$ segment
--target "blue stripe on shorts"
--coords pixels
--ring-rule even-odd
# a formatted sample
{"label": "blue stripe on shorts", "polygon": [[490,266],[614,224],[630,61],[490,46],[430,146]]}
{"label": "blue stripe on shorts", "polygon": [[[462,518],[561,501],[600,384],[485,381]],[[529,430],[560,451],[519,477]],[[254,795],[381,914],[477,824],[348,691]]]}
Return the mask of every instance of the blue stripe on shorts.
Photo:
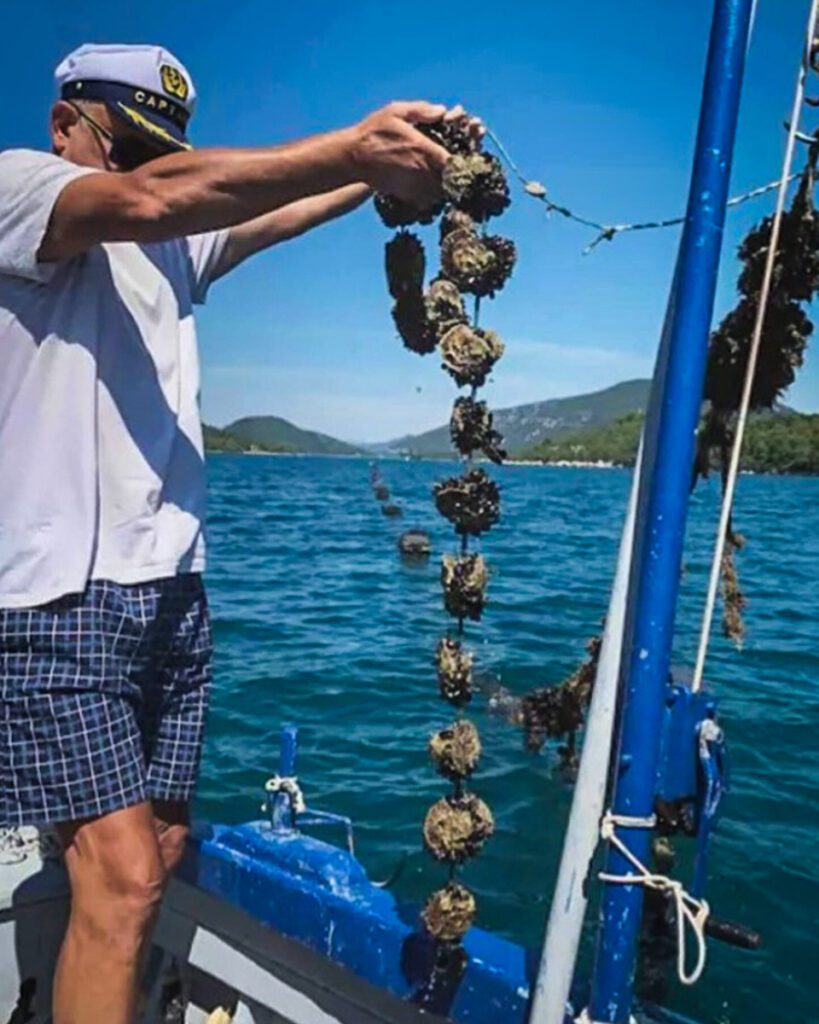
{"label": "blue stripe on shorts", "polygon": [[78,820],[108,813],[149,799],[187,801],[193,793],[199,765],[212,671],[212,638],[203,582],[198,574],[189,574],[130,586],[103,580],[91,581],[83,594],[67,596],[31,609],[0,609],[0,825],[36,824]]}

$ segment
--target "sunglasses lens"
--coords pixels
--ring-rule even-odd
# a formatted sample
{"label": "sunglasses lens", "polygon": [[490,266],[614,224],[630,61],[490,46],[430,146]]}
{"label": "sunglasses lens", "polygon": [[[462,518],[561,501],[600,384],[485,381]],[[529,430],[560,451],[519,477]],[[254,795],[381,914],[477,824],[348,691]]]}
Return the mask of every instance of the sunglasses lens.
{"label": "sunglasses lens", "polygon": [[161,155],[156,149],[134,138],[115,138],[111,144],[110,157],[115,164],[123,170],[133,170],[155,158]]}

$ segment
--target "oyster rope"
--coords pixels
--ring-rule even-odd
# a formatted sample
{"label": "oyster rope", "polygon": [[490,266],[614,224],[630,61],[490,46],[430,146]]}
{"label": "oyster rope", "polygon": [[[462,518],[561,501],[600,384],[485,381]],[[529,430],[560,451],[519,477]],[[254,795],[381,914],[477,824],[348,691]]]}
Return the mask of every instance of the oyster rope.
{"label": "oyster rope", "polygon": [[[459,866],[477,854],[496,829],[490,808],[465,785],[477,768],[481,750],[478,729],[462,712],[472,695],[473,654],[463,647],[467,620],[478,621],[483,613],[488,575],[483,555],[470,552],[469,536],[477,537],[494,526],[500,515],[500,493],[496,483],[475,462],[475,451],[482,451],[490,461],[501,462],[505,456],[501,435],[493,428],[491,411],[476,396],[505,348],[496,334],[479,326],[482,296],[492,297],[506,285],[517,257],[513,241],[486,232],[486,221],[504,211],[509,202],[509,190],[500,159],[483,151],[464,123],[442,122],[418,127],[451,154],[441,176],[445,201],[425,210],[414,210],[411,205],[387,196],[376,196],[375,207],[385,226],[400,229],[386,247],[386,270],[394,323],[405,346],[420,356],[438,350],[444,370],[454,379],[457,389],[470,388],[455,399],[450,422],[450,437],[461,457],[462,475],[437,482],[433,490],[437,511],[451,523],[460,541],[456,552],[443,556],[441,570],[444,610],[455,622],[439,640],[436,659],[440,696],[456,707],[456,721],[429,738],[428,750],[439,774],[451,783],[450,792],[429,809],[423,822],[423,842],[430,855],[448,867],[448,883],[429,897],[421,915],[426,932],[439,943],[439,955],[455,964],[466,964],[460,945],[478,910],[473,894],[456,880]],[[440,270],[425,290],[426,255],[421,240],[407,230],[411,225],[432,223],[439,217]],[[466,316],[464,295],[474,295],[472,318]],[[434,971],[424,988],[430,994],[436,984]]]}

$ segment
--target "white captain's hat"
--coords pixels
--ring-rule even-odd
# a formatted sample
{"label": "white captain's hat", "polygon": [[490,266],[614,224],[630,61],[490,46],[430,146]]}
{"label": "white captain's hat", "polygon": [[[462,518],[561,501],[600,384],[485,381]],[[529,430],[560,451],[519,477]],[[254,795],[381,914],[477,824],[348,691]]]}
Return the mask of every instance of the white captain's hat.
{"label": "white captain's hat", "polygon": [[187,138],[187,125],[195,107],[196,93],[192,79],[182,63],[165,48],[150,45],[102,44],[85,44],[71,53],[60,63],[55,72],[56,87],[63,100],[93,100],[105,103],[112,114],[169,151],[191,148]]}

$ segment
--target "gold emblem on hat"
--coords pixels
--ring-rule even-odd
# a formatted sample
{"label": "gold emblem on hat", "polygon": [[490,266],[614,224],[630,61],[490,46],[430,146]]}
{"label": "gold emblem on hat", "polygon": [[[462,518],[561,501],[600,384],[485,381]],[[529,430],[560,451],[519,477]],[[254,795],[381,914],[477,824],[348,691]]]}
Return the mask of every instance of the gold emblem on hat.
{"label": "gold emblem on hat", "polygon": [[163,64],[160,68],[160,75],[162,84],[165,91],[170,95],[175,97],[184,102],[188,98],[189,88],[188,83],[184,75],[176,68],[167,64]]}

